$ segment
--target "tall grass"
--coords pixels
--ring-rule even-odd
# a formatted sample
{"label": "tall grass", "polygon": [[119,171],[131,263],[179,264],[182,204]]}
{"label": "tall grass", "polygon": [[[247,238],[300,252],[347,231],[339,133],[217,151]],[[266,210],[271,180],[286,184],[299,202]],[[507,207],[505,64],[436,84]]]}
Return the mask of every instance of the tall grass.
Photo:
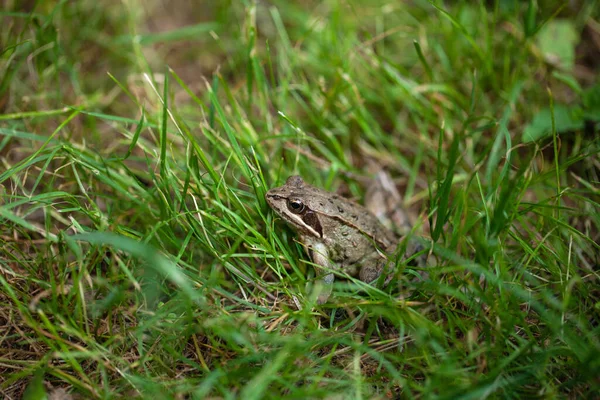
{"label": "tall grass", "polygon": [[[600,346],[598,338],[599,164],[598,122],[593,115],[597,65],[587,62],[585,50],[595,45],[588,35],[598,33],[598,6],[593,0],[571,7],[558,2],[333,2],[207,2],[201,5],[135,1],[111,4],[84,0],[77,2],[8,3],[2,17],[0,65],[0,246],[0,391],[5,398],[37,398],[56,393],[79,398],[279,398],[381,398],[594,397],[599,390]],[[306,181],[360,201],[373,166],[387,170],[394,178],[432,256],[426,282],[412,282],[413,269],[399,264],[397,283],[381,290],[353,280],[337,280],[331,302],[318,307],[308,295],[315,272],[296,237],[268,208],[263,194],[292,174],[301,174]],[[559,62],[545,52],[545,40],[564,23],[577,35],[577,41],[556,40]],[[560,64],[569,50],[579,52],[572,65]],[[567,107],[577,108],[569,126],[561,111]],[[534,141],[523,132],[538,132]]]}

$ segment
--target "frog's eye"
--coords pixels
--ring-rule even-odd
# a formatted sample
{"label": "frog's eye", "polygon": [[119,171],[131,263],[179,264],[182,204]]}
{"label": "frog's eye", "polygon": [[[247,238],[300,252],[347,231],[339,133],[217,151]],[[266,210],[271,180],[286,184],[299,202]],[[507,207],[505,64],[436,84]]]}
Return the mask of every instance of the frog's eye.
{"label": "frog's eye", "polygon": [[303,212],[305,208],[305,205],[300,200],[294,199],[296,200],[288,200],[287,204],[288,208],[292,213],[299,214]]}

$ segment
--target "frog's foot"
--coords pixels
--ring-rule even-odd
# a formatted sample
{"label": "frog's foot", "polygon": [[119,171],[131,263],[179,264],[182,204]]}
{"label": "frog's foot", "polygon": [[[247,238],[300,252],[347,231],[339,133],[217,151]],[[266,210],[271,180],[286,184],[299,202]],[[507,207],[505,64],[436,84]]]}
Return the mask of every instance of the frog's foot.
{"label": "frog's foot", "polygon": [[324,276],[323,278],[316,281],[312,292],[314,297],[315,293],[317,297],[317,304],[321,305],[327,302],[332,292],[333,286],[334,276],[333,272]]}

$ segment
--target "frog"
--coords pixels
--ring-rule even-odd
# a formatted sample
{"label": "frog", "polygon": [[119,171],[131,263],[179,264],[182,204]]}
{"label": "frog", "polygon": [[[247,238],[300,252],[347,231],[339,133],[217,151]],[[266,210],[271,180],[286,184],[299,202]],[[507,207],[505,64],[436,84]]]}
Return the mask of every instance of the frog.
{"label": "frog", "polygon": [[[400,238],[373,213],[377,210],[371,210],[351,200],[307,183],[300,175],[293,175],[288,178],[283,186],[272,188],[266,192],[265,197],[270,208],[298,234],[300,241],[317,270],[319,276],[314,288],[318,291],[317,304],[323,304],[327,302],[331,294],[336,271],[342,271],[352,277],[357,277],[363,282],[372,284],[378,281],[383,273],[383,286],[387,285],[393,277],[392,261],[390,256],[397,248]],[[378,200],[365,202],[373,207],[378,207]],[[420,251],[411,241],[411,253]],[[367,193],[381,193],[369,189]],[[423,260],[419,257],[419,264],[423,264]],[[402,227],[406,233],[407,224]],[[402,215],[400,219],[407,221]]]}

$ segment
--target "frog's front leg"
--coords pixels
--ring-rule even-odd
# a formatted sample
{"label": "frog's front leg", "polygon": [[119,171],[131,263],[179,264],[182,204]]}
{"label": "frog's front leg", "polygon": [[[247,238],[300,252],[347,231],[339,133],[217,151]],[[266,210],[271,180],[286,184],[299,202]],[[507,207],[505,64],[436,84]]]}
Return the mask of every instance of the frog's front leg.
{"label": "frog's front leg", "polygon": [[326,246],[322,243],[314,243],[307,248],[311,259],[315,265],[322,268],[316,268],[317,274],[324,274],[316,280],[313,290],[317,292],[317,303],[322,304],[326,303],[332,292],[333,284],[335,276],[331,270],[337,267],[330,260]]}

